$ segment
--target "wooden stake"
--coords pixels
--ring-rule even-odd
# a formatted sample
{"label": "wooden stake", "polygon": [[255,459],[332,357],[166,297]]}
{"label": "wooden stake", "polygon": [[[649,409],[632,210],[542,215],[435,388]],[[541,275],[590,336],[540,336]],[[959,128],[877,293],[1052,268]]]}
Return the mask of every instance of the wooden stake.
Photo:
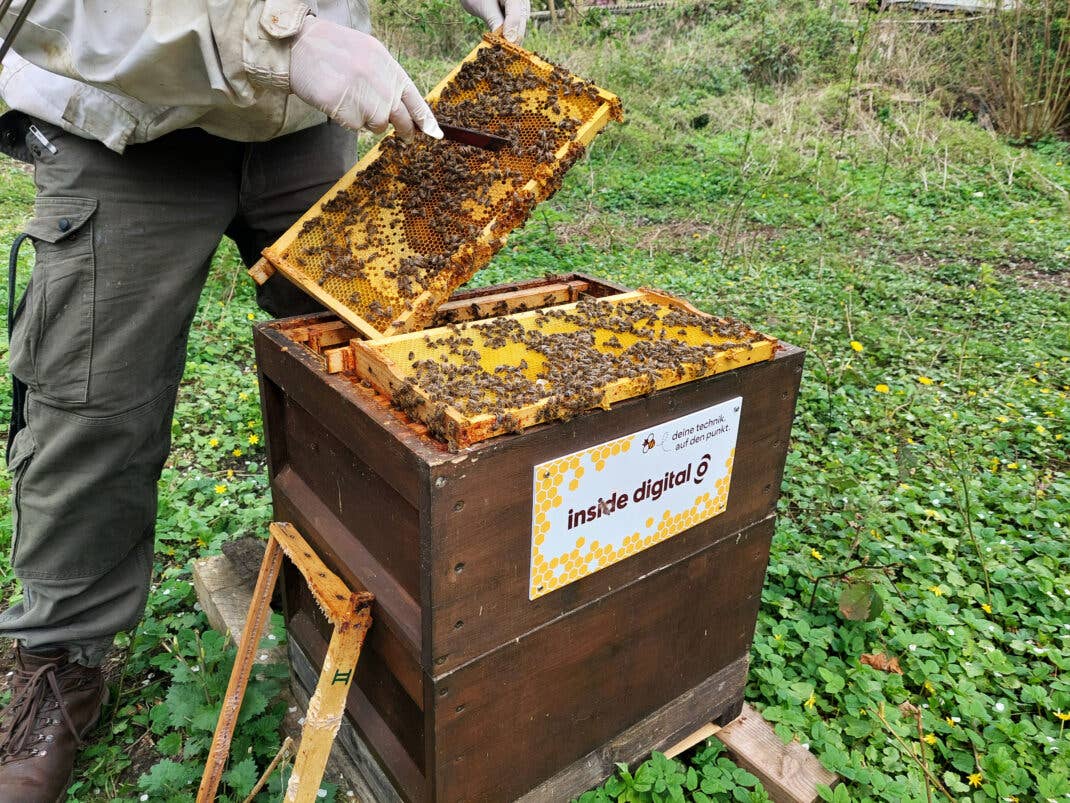
{"label": "wooden stake", "polygon": [[281,566],[283,553],[275,539],[269,538],[255,588],[249,614],[229,681],[197,797],[197,803],[212,803],[229,757],[230,747],[239,712],[259,643],[270,614],[270,600]]}
{"label": "wooden stake", "polygon": [[251,803],[264,786],[282,759],[291,749],[293,745],[293,739],[287,735],[276,755],[242,803]]}

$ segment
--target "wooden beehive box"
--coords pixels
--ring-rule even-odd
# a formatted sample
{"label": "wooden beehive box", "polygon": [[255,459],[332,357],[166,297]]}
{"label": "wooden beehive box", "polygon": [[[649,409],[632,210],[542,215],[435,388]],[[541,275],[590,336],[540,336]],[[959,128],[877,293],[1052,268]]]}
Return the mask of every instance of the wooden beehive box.
{"label": "wooden beehive box", "polygon": [[[255,337],[276,519],[293,522],[329,565],[353,587],[375,593],[374,623],[349,700],[346,715],[406,801],[563,800],[580,793],[610,774],[616,761],[632,761],[676,741],[707,721],[732,719],[740,709],[803,358],[802,350],[780,343],[773,358],[615,403],[611,406],[450,451],[353,374],[327,372],[332,350],[348,343],[354,330],[327,314],[258,325]],[[438,321],[459,320],[516,308],[621,293],[628,289],[572,275],[463,294],[441,308]],[[294,663],[321,662],[329,630],[300,581],[289,576],[285,583],[287,617]],[[600,477],[620,482],[626,505],[606,501],[586,511],[574,501]],[[572,552],[551,550],[552,539],[584,532],[597,522],[604,545],[579,537]],[[694,486],[694,503],[681,510],[654,506],[654,480],[663,501]],[[692,462],[670,466],[676,485],[660,472],[678,454]],[[648,454],[657,477],[635,473]]]}

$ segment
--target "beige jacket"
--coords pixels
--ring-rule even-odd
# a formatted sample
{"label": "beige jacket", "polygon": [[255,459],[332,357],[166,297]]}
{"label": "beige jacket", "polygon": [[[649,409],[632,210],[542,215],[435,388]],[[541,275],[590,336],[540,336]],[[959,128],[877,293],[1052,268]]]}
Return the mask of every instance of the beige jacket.
{"label": "beige jacket", "polygon": [[[176,129],[198,127],[215,135],[239,141],[262,141],[320,123],[327,118],[288,92],[290,41],[307,13],[370,32],[368,0],[112,0],[38,0],[0,71],[0,97],[11,107],[122,152],[128,145],[152,140]],[[0,28],[6,31],[23,3],[16,1]]]}

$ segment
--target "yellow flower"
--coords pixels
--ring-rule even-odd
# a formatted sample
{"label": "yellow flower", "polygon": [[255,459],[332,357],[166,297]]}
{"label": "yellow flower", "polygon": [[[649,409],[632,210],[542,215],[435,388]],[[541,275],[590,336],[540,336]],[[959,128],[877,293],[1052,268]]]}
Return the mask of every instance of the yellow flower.
{"label": "yellow flower", "polygon": [[931,681],[926,680],[923,685],[925,691],[930,695],[935,694],[935,688]]}
{"label": "yellow flower", "polygon": [[248,443],[251,445],[257,445],[260,439],[258,435],[254,434],[250,434],[248,437]]}
{"label": "yellow flower", "polygon": [[255,317],[254,313],[251,312],[247,313],[247,319],[251,321],[255,319]]}
{"label": "yellow flower", "polygon": [[949,727],[953,728],[955,727],[955,723],[952,717],[948,716],[944,718],[946,723]]}
{"label": "yellow flower", "polygon": [[1018,464],[1015,462],[1011,462],[1007,464],[1006,463],[1006,468],[1010,470],[1015,470],[1018,468]]}
{"label": "yellow flower", "polygon": [[985,613],[990,614],[992,613],[992,609],[991,605],[987,603],[984,603],[980,606]]}
{"label": "yellow flower", "polygon": [[811,556],[817,560],[823,560],[823,556],[821,552],[820,552],[815,548],[811,548]]}
{"label": "yellow flower", "polygon": [[997,422],[1002,423],[1007,423],[1009,420],[1009,418],[1005,416],[1001,415],[996,417]]}
{"label": "yellow flower", "polygon": [[1038,425],[1034,428],[1037,433],[1042,435],[1047,433],[1047,429],[1042,425]]}
{"label": "yellow flower", "polygon": [[875,386],[875,391],[879,393],[888,393],[890,390],[889,385],[881,383]]}
{"label": "yellow flower", "polygon": [[816,700],[815,694],[812,692],[808,699],[804,702],[804,708],[811,709],[815,706]]}
{"label": "yellow flower", "polygon": [[933,385],[933,380],[926,376],[919,376],[917,379],[918,382],[924,385]]}
{"label": "yellow flower", "polygon": [[781,641],[783,637],[782,634],[777,633],[779,634],[774,634],[773,638],[774,638],[775,641]]}
{"label": "yellow flower", "polygon": [[1070,721],[1070,713],[1066,713],[1059,711],[1055,711],[1055,717],[1061,721],[1065,722]]}
{"label": "yellow flower", "polygon": [[228,469],[226,475],[228,479],[230,479],[234,477],[234,473],[233,469]]}
{"label": "yellow flower", "polygon": [[923,739],[927,744],[931,745],[936,744],[937,738],[934,734],[930,733],[924,736]]}
{"label": "yellow flower", "polygon": [[856,352],[863,352],[864,348],[863,344],[853,339],[850,343],[850,347]]}
{"label": "yellow flower", "polygon": [[220,439],[212,437],[208,442],[210,447],[214,448],[219,446],[219,440]]}
{"label": "yellow flower", "polygon": [[929,586],[928,590],[936,596],[942,596],[944,592],[939,585]]}
{"label": "yellow flower", "polygon": [[243,454],[242,450],[240,448],[236,448],[232,451],[232,455],[237,458],[240,458]]}
{"label": "yellow flower", "polygon": [[248,398],[248,393],[246,392],[242,392],[238,394],[238,397],[240,401],[246,401]]}
{"label": "yellow flower", "polygon": [[980,787],[982,783],[983,777],[982,773],[978,772],[969,775],[968,778],[969,784],[974,787]]}
{"label": "yellow flower", "polygon": [[220,495],[226,492],[227,488],[226,484],[217,484],[214,488],[215,493]]}

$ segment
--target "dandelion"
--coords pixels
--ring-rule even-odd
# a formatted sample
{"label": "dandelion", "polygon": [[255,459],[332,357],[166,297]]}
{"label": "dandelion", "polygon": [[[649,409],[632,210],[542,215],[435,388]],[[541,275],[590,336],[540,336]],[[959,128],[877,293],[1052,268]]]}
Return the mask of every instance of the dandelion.
{"label": "dandelion", "polygon": [[923,736],[923,741],[930,745],[934,745],[937,741],[937,737],[934,734],[930,733]]}
{"label": "dandelion", "polygon": [[939,585],[929,586],[928,590],[933,594],[938,597],[943,595],[944,593],[942,589]]}
{"label": "dandelion", "polygon": [[933,385],[933,380],[926,376],[919,376],[917,379],[918,382],[924,385]]}
{"label": "dandelion", "polygon": [[248,443],[254,446],[258,444],[260,440],[259,436],[256,434],[250,434],[248,437]]}
{"label": "dandelion", "polygon": [[242,457],[243,453],[243,452],[240,448],[236,448],[232,451],[232,455],[237,458],[238,458]]}
{"label": "dandelion", "polygon": [[976,788],[981,786],[983,780],[983,776],[981,772],[976,772],[968,776],[968,780],[970,785]]}
{"label": "dandelion", "polygon": [[814,693],[812,692],[808,699],[804,702],[804,708],[809,709],[813,709],[816,703],[816,698]]}
{"label": "dandelion", "polygon": [[819,552],[816,548],[812,548],[810,553],[812,557],[819,561],[823,560],[823,556],[821,552]]}
{"label": "dandelion", "polygon": [[225,493],[228,487],[224,484],[217,484],[214,488],[215,494],[221,495]]}
{"label": "dandelion", "polygon": [[856,352],[861,352],[865,349],[862,343],[853,339],[850,343],[850,347]]}
{"label": "dandelion", "polygon": [[881,383],[875,386],[875,391],[879,393],[888,393],[890,390],[889,385]]}
{"label": "dandelion", "polygon": [[218,447],[220,442],[218,438],[213,437],[208,441],[210,448],[214,448]]}
{"label": "dandelion", "polygon": [[981,607],[983,611],[987,614],[992,614],[992,608],[990,604],[986,603],[982,603]]}

